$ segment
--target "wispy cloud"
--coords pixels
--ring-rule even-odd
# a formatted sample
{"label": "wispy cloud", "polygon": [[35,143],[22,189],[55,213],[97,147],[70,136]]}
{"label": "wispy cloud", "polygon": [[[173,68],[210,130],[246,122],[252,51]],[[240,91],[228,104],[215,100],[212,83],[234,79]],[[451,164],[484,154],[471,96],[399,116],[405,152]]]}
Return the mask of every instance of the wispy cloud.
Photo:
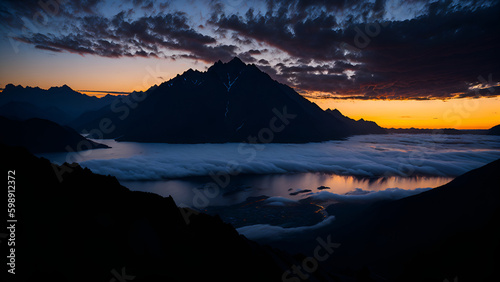
{"label": "wispy cloud", "polygon": [[287,228],[279,226],[275,226],[267,224],[261,224],[253,225],[242,227],[237,229],[238,233],[243,235],[252,240],[266,239],[279,240],[288,237],[292,237],[297,234],[303,233],[304,232],[316,230],[329,225],[335,220],[335,216],[329,216],[329,217],[320,222],[316,224],[311,226],[307,226],[293,227]]}

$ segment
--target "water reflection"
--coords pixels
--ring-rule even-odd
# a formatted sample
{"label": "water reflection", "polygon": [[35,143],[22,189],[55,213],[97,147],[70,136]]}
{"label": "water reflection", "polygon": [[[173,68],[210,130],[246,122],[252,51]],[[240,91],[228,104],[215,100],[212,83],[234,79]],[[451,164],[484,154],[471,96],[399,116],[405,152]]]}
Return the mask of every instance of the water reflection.
{"label": "water reflection", "polygon": [[[400,177],[372,178],[366,178],[319,173],[299,173],[295,174],[253,175],[232,176],[227,187],[218,191],[213,190],[213,179],[190,179],[155,181],[121,181],[122,185],[134,190],[151,192],[166,196],[172,195],[176,202],[185,206],[196,206],[196,201],[207,198],[209,206],[220,205],[229,205],[243,202],[249,197],[256,197],[264,195],[269,197],[278,196],[296,200],[305,198],[312,193],[323,191],[339,194],[345,194],[360,189],[374,191],[384,190],[388,188],[398,188],[408,190],[419,188],[434,188],[447,183],[454,178],[448,177],[429,177],[421,176],[408,178]],[[301,190],[312,190],[307,193],[293,193]],[[199,195],[210,195],[210,197],[204,197]]]}

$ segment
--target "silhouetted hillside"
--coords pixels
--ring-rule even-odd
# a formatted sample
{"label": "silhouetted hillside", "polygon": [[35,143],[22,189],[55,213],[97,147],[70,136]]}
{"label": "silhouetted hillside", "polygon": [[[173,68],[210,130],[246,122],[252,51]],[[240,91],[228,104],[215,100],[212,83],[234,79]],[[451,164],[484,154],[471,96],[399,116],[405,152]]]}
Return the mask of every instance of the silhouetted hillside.
{"label": "silhouetted hillside", "polygon": [[[93,174],[90,170],[75,165],[54,166],[47,160],[34,157],[24,150],[0,145],[2,160],[2,171],[15,170],[17,224],[16,229],[16,277],[21,281],[34,281],[49,276],[51,281],[120,281],[115,274],[129,277],[127,281],[279,281],[283,273],[292,264],[303,257],[293,257],[283,252],[256,244],[239,235],[234,228],[215,217],[202,214],[192,214],[186,209],[179,209],[171,197],[165,198],[151,193],[133,192],[122,186],[114,177]],[[315,276],[327,280],[323,271],[317,270]],[[3,265],[7,256],[2,256]]]}
{"label": "silhouetted hillside", "polygon": [[330,114],[346,125],[351,129],[351,134],[383,134],[387,133],[385,129],[382,128],[372,121],[368,121],[361,119],[357,121],[348,117],[343,115],[340,111],[336,109],[332,110],[327,108],[326,112]]}
{"label": "silhouetted hillside", "polygon": [[72,119],[70,115],[57,108],[53,106],[42,108],[38,107],[33,104],[25,102],[10,102],[0,107],[0,115],[11,119],[24,120],[33,118],[37,118],[49,120],[61,124],[65,124]]}
{"label": "silhouetted hillside", "polygon": [[497,266],[500,262],[497,255],[500,250],[500,185],[500,159],[487,165],[464,174],[447,184],[417,195],[394,201],[376,203],[371,206],[354,205],[330,206],[327,210],[330,215],[336,215],[336,220],[332,225],[315,234],[303,234],[299,237],[273,244],[292,251],[311,252],[317,243],[313,238],[331,236],[333,241],[341,244],[327,263],[333,272],[349,276],[356,276],[363,272],[364,281],[432,281],[441,282],[446,280],[453,282],[456,276],[459,281],[493,281],[498,277]]}
{"label": "silhouetted hillside", "polygon": [[493,127],[488,130],[488,134],[493,135],[500,135],[500,125],[497,125]]}
{"label": "silhouetted hillside", "polygon": [[276,81],[253,65],[247,65],[236,58],[227,63],[217,62],[205,72],[189,70],[152,90],[146,98],[135,101],[124,102],[110,110],[99,118],[80,126],[77,130],[99,128],[99,122],[103,119],[110,119],[116,127],[110,132],[104,134],[105,138],[117,138],[124,141],[181,143],[228,142],[309,142],[343,138],[355,134],[382,132],[384,131],[372,122],[369,127],[359,122],[345,122],[326,112],[300,95],[291,88]]}
{"label": "silhouetted hillside", "polygon": [[13,146],[21,146],[27,148],[31,153],[54,152],[62,152],[79,151],[100,148],[109,148],[108,146],[94,142],[83,137],[71,128],[61,126],[51,121],[37,118],[22,121],[16,120],[12,120],[0,116],[0,128],[2,129],[0,133],[0,143]]}
{"label": "silhouetted hillside", "polygon": [[[144,91],[135,91],[128,95],[119,97],[109,105],[106,105],[98,109],[84,112],[69,123],[67,125],[75,129],[92,131],[94,129],[101,131],[101,123],[103,119],[108,116],[113,117],[114,121],[117,122],[121,121],[120,117],[125,114],[124,110],[129,111],[138,106],[134,98],[135,97],[146,97],[154,90],[159,86],[155,85]],[[114,127],[114,124],[110,125]],[[131,104],[133,108],[130,107]],[[87,126],[90,124],[92,126]]]}

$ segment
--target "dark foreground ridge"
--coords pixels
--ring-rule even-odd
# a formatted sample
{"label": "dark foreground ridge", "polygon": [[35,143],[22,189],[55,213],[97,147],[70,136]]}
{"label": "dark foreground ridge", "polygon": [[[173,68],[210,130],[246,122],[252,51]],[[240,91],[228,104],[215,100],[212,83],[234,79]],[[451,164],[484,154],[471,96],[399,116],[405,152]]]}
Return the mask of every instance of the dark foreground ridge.
{"label": "dark foreground ridge", "polygon": [[102,148],[110,148],[106,145],[97,143],[83,137],[71,128],[59,125],[52,121],[36,118],[25,120],[13,120],[0,116],[0,143],[13,146],[23,146],[33,153],[60,152],[68,152]]}
{"label": "dark foreground ridge", "polygon": [[[499,265],[500,237],[500,159],[482,167],[463,174],[446,185],[409,197],[370,209],[358,223],[363,226],[363,232],[355,232],[356,225],[352,225],[348,232],[356,236],[346,235],[345,243],[346,257],[359,256],[356,263],[371,267],[375,274],[396,281],[452,281],[456,278],[460,281],[494,281],[500,273],[495,265]],[[354,259],[347,259],[342,263],[353,263]]]}
{"label": "dark foreground ridge", "polygon": [[116,138],[121,141],[182,143],[203,143],[252,142],[249,138],[255,138],[253,142],[270,143],[293,143],[323,141],[342,138],[356,134],[386,133],[378,124],[351,120],[341,115],[325,111],[300,95],[291,88],[274,80],[255,66],[245,64],[237,57],[227,63],[217,62],[205,72],[190,70],[140,95],[134,94],[113,105],[107,112],[99,112],[92,115],[86,115],[87,122],[78,121],[72,124],[78,130],[91,130],[98,127],[102,120],[112,120],[113,130],[103,130],[104,138]]}
{"label": "dark foreground ridge", "polygon": [[[269,281],[280,281],[284,271],[303,257],[293,257],[283,252],[259,245],[239,235],[233,227],[223,222],[218,218],[178,208],[171,197],[165,198],[151,193],[133,192],[122,186],[114,177],[95,174],[76,165],[71,166],[71,171],[64,174],[61,183],[54,170],[69,169],[53,165],[47,160],[35,157],[23,149],[1,145],[2,171],[15,170],[16,204],[16,227],[15,276],[17,280],[7,281],[26,281],[49,280],[53,282],[62,281]],[[317,270],[314,275],[324,281],[329,280],[324,272]],[[2,264],[6,266],[6,244],[2,244]]]}

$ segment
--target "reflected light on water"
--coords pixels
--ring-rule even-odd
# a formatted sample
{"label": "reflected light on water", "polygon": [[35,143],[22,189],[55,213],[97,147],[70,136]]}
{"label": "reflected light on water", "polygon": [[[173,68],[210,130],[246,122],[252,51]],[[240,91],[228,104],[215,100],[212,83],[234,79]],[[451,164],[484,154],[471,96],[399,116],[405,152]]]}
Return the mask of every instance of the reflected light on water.
{"label": "reflected light on water", "polygon": [[[209,199],[208,205],[229,205],[243,202],[249,197],[256,197],[264,195],[269,197],[278,196],[296,200],[306,198],[312,193],[323,191],[339,194],[345,194],[358,189],[373,191],[384,190],[388,188],[398,188],[408,190],[419,188],[434,188],[447,183],[454,178],[448,177],[426,177],[422,176],[409,178],[399,177],[373,178],[363,178],[322,173],[299,173],[295,174],[263,175],[245,175],[232,177],[228,186],[220,189],[216,196]],[[148,181],[121,181],[122,185],[134,190],[151,192],[165,196],[171,195],[177,203],[186,206],[194,206],[193,202],[200,193],[213,194],[213,191],[204,191],[206,185],[213,182],[209,179],[204,181],[193,179],[184,179],[182,180]],[[294,195],[289,194],[299,190],[311,190],[311,192]],[[322,186],[328,187],[331,189],[317,189]]]}

